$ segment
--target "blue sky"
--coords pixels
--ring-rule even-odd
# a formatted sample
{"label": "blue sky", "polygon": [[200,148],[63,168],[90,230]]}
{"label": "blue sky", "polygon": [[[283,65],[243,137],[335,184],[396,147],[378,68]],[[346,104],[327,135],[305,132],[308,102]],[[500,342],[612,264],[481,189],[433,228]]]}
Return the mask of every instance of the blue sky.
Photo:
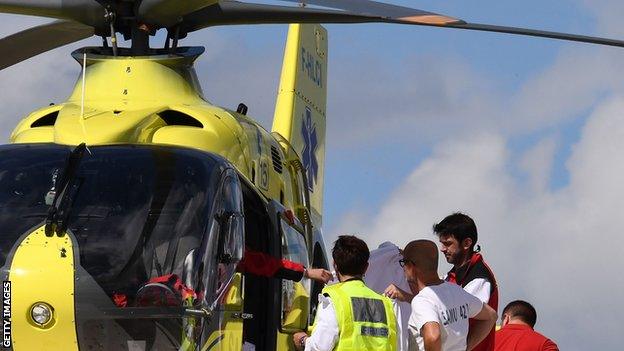
{"label": "blue sky", "polygon": [[[554,61],[558,51],[564,45],[579,45],[557,41],[469,31],[441,30],[436,28],[400,27],[392,25],[363,25],[353,26],[329,25],[331,44],[330,78],[337,64],[353,62],[363,57],[380,65],[387,65],[400,70],[403,63],[415,55],[438,56],[469,62],[472,70],[494,81],[496,89],[512,94],[520,85],[546,65]],[[365,145],[355,153],[340,153],[328,148],[326,219],[327,228],[332,228],[342,215],[357,202],[371,203],[373,209],[385,198],[399,180],[403,178],[431,152],[426,142],[414,148],[403,145],[370,140],[375,146]],[[513,3],[489,1],[417,1],[396,1],[392,3],[421,8],[456,16],[469,21],[584,33],[591,33],[595,30],[594,19],[575,1],[542,2],[530,1]],[[571,145],[576,141],[584,119],[582,114],[573,120],[553,127],[523,133],[510,139],[510,148],[513,153],[521,153],[547,134],[560,134],[561,141],[553,171],[551,186],[559,187],[566,183],[565,159]],[[391,115],[393,106],[385,106]],[[351,123],[359,123],[356,116]],[[351,178],[355,176],[359,178],[355,183]],[[517,172],[518,177],[522,179],[522,172]],[[370,190],[361,192],[362,187]],[[371,66],[364,64],[364,70]]]}
{"label": "blue sky", "polygon": [[[476,219],[484,254],[496,271],[501,288],[501,304],[520,297],[535,304],[541,317],[537,328],[557,341],[562,349],[619,349],[618,333],[624,309],[613,302],[619,300],[624,282],[610,267],[620,267],[622,240],[617,220],[624,205],[624,160],[619,151],[624,145],[624,120],[620,111],[624,108],[624,63],[622,49],[496,34],[405,26],[364,24],[360,25],[329,25],[329,82],[324,231],[328,242],[341,233],[355,233],[365,238],[372,248],[388,239],[401,246],[416,238],[432,238],[431,225],[453,211],[466,211]],[[188,36],[183,45],[205,45],[207,50],[196,66],[207,100],[233,109],[241,100],[249,106],[249,113],[270,128],[287,26],[213,28]],[[455,16],[469,21],[624,38],[618,14],[624,13],[624,4],[614,0],[521,1],[398,1],[394,3]],[[68,95],[80,68],[68,56],[72,48],[98,43],[97,39],[55,50],[0,72],[0,137],[6,139],[19,117],[51,101],[60,101]],[[0,35],[5,35],[38,22],[24,17],[0,16]]]}

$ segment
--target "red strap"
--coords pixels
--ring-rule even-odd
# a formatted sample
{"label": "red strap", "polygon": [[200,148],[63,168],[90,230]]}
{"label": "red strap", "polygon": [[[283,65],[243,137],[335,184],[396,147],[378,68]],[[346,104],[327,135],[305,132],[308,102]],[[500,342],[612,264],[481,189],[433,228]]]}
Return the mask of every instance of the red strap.
{"label": "red strap", "polygon": [[457,284],[456,273],[453,271],[452,271],[448,273],[447,276],[446,280],[449,282]]}
{"label": "red strap", "polygon": [[112,295],[113,301],[117,307],[127,307],[128,300],[127,302],[127,296],[124,294],[123,294],[116,293]]}
{"label": "red strap", "polygon": [[183,301],[190,297],[196,300],[197,296],[195,291],[191,288],[185,285],[180,278],[180,277],[175,274],[166,275],[155,277],[149,280],[148,283],[161,283],[172,287],[176,291],[177,291],[181,294]]}

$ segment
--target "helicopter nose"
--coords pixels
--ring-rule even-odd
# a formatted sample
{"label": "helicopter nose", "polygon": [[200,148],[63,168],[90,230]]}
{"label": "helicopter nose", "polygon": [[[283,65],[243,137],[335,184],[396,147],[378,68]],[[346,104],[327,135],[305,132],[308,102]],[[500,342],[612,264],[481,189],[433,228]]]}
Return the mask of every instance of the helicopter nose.
{"label": "helicopter nose", "polygon": [[78,350],[74,308],[74,259],[72,242],[67,234],[62,237],[45,235],[45,228],[42,226],[26,236],[14,252],[7,281],[3,282],[3,347],[8,345],[15,350]]}

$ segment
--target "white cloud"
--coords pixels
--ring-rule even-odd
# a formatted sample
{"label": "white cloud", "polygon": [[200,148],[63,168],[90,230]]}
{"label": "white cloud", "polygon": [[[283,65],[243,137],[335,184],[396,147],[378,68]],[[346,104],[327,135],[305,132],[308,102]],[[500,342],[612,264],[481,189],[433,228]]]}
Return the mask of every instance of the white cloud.
{"label": "white cloud", "polygon": [[519,163],[519,167],[528,175],[528,190],[535,192],[544,192],[547,188],[550,182],[553,169],[553,165],[557,144],[556,138],[550,137],[542,140],[525,153]]}
{"label": "white cloud", "polygon": [[[571,181],[565,188],[553,191],[542,185],[548,178],[555,143],[554,139],[545,139],[527,152],[524,164],[532,171],[533,191],[524,191],[523,185],[516,181],[506,166],[511,159],[503,136],[488,134],[443,142],[435,149],[431,156],[420,164],[381,207],[381,211],[367,221],[362,218],[350,218],[339,227],[341,231],[362,233],[372,248],[387,239],[402,245],[416,238],[436,239],[431,233],[431,225],[450,213],[458,210],[468,213],[476,220],[484,253],[497,275],[501,289],[501,306],[513,299],[525,299],[535,304],[540,315],[538,329],[557,341],[561,349],[618,349],[620,344],[616,336],[624,309],[618,302],[624,289],[624,280],[617,269],[621,266],[622,235],[619,220],[624,203],[624,138],[624,97],[604,101],[592,114],[583,128],[581,137],[567,163]],[[441,270],[449,269],[445,263]]]}
{"label": "white cloud", "polygon": [[[376,59],[362,59],[359,65],[349,65],[353,60],[335,63],[330,73],[334,80],[330,84],[328,131],[333,146],[357,149],[363,144],[377,143],[384,144],[388,141],[378,135],[392,135],[392,142],[412,146],[416,143],[430,143],[451,135],[488,131],[502,132],[507,136],[520,136],[560,125],[585,113],[602,97],[612,91],[622,89],[624,80],[624,66],[619,49],[578,44],[563,47],[552,60],[534,68],[531,74],[510,90],[499,88],[499,77],[477,73],[475,66],[457,57],[434,57],[421,54],[413,57],[406,57],[400,66],[385,66]],[[366,68],[366,74],[361,74],[362,66]]]}

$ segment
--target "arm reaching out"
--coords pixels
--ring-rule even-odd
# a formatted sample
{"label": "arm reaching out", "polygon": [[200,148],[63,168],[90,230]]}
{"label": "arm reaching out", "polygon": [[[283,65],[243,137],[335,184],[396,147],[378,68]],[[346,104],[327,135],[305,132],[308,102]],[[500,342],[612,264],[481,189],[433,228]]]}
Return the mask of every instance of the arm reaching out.
{"label": "arm reaching out", "polygon": [[333,276],[331,272],[325,269],[321,268],[309,268],[311,269],[306,269],[304,272],[304,277],[310,278],[311,279],[325,284],[331,280],[332,280]]}
{"label": "arm reaching out", "polygon": [[295,281],[299,281],[304,277],[312,279],[326,284],[332,278],[332,274],[327,270],[319,268],[313,268],[307,269],[299,263],[284,259],[279,259],[263,252],[253,250],[246,248],[244,257],[237,267],[239,272],[245,272],[264,277],[270,277]]}
{"label": "arm reaching out", "polygon": [[407,302],[409,303],[413,299],[414,295],[401,289],[394,284],[390,284],[385,290],[383,294],[384,295],[392,299],[395,299],[399,301]]}
{"label": "arm reaching out", "polygon": [[467,350],[471,350],[487,337],[490,332],[496,323],[497,315],[496,311],[483,302],[483,306],[480,312],[473,317],[474,321],[470,328],[467,339]]}

